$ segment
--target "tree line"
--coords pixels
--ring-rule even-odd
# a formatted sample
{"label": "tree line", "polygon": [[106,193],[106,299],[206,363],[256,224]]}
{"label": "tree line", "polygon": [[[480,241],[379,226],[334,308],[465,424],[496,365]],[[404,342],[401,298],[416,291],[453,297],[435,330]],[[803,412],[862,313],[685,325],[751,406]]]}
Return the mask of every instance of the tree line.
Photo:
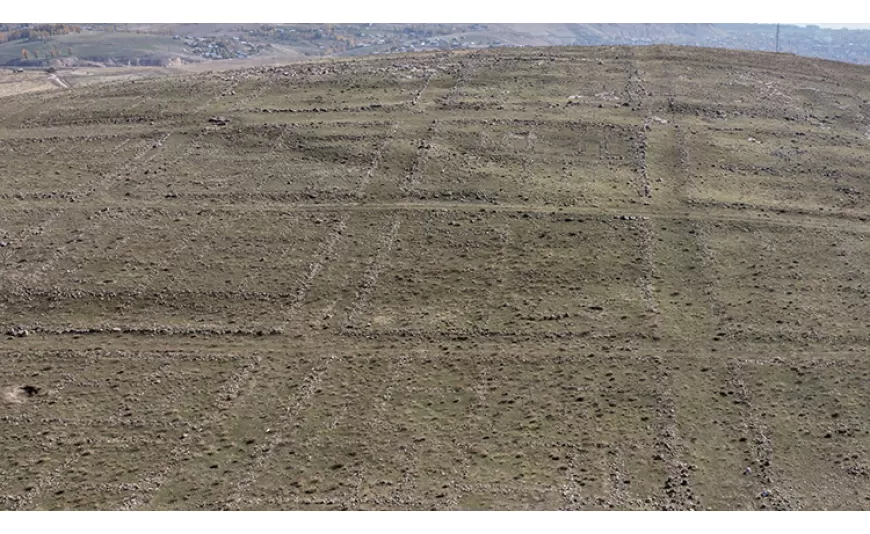
{"label": "tree line", "polygon": [[[52,58],[61,57],[61,51],[58,47],[54,46],[48,51],[48,56]],[[26,49],[22,49],[22,59],[27,61],[30,57],[31,53]],[[34,59],[39,59],[40,55],[39,50],[33,50],[33,55]],[[72,47],[67,47],[66,52],[66,56],[73,56]],[[43,53],[45,58],[45,53]]]}
{"label": "tree line", "polygon": [[12,41],[21,40],[29,41],[44,40],[50,37],[82,32],[81,26],[64,24],[42,24],[13,28],[6,24],[0,25],[0,44]]}

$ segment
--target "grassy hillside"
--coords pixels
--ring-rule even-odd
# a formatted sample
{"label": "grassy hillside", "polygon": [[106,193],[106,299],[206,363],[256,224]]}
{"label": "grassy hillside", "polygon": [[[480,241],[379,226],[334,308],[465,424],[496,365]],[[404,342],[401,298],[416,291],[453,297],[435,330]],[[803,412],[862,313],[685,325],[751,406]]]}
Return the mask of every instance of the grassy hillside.
{"label": "grassy hillside", "polygon": [[664,47],[574,47],[390,56],[109,83],[0,99],[0,203],[0,333],[4,333],[0,385],[0,508],[24,509],[861,509],[870,493],[870,407],[868,346],[870,69],[782,55]]}
{"label": "grassy hillside", "polygon": [[99,31],[51,37],[44,41],[13,41],[0,44],[0,64],[10,64],[22,58],[22,48],[28,51],[30,61],[34,60],[37,51],[40,59],[50,58],[50,52],[55,47],[60,51],[59,58],[67,58],[71,48],[73,57],[109,62],[118,62],[122,64],[141,62],[146,65],[149,61],[156,63],[178,57],[192,59],[191,55],[185,53],[183,43],[168,36],[130,32],[117,32]]}

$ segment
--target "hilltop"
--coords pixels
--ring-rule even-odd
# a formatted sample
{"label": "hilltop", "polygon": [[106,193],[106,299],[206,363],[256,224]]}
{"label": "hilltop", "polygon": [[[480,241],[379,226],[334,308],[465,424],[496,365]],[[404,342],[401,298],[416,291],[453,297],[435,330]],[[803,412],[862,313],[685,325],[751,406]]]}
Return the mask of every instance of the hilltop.
{"label": "hilltop", "polygon": [[870,492],[870,434],[868,374],[870,68],[773,53],[654,46],[510,48],[336,59],[79,85],[0,98],[0,220],[2,371],[0,385],[0,508],[24,509],[862,509]]}

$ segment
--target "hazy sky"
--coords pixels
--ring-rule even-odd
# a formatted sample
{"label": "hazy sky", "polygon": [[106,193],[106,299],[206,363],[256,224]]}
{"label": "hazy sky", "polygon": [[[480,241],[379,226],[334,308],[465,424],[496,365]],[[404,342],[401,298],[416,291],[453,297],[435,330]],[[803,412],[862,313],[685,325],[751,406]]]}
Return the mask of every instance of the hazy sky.
{"label": "hazy sky", "polygon": [[870,29],[870,23],[845,23],[841,24],[814,24],[823,28],[839,29],[844,27],[850,29]]}

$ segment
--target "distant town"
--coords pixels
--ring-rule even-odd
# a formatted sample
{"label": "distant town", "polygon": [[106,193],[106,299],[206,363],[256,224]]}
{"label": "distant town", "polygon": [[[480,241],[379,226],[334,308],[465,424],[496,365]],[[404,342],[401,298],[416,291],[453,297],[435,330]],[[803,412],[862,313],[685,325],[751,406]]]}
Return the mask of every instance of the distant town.
{"label": "distant town", "polygon": [[[259,54],[266,49],[266,43],[275,42],[297,47],[311,55],[358,55],[509,46],[560,45],[637,45],[668,44],[763,51],[777,51],[777,25],[748,24],[616,25],[559,25],[567,28],[568,32],[548,33],[538,25],[527,30],[520,25],[490,25],[482,24],[460,25],[427,24],[413,25],[352,24],[265,26],[244,31],[250,38],[235,36],[231,39],[210,37],[184,38],[192,53],[211,59],[241,58]],[[870,30],[836,30],[812,26],[782,25],[779,29],[779,52],[870,65]],[[616,29],[595,26],[623,26]]]}
{"label": "distant town", "polygon": [[667,44],[763,51],[774,51],[860,64],[870,64],[870,30],[830,29],[812,25],[805,26],[765,24],[246,24],[242,25],[220,24],[0,24],[0,64],[19,67],[72,66],[86,62],[96,62],[106,65],[152,65],[260,57],[282,58],[348,56],[426,51],[522,46],[639,45]]}

